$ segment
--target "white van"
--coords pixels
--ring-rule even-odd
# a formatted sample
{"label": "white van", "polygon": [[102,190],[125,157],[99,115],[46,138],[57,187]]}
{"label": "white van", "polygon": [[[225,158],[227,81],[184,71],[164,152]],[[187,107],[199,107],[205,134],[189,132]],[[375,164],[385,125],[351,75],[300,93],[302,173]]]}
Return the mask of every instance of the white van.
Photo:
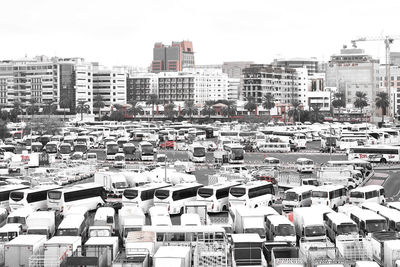
{"label": "white van", "polygon": [[310,159],[304,158],[298,158],[296,162],[296,168],[298,172],[302,173],[313,172],[315,168],[314,161]]}

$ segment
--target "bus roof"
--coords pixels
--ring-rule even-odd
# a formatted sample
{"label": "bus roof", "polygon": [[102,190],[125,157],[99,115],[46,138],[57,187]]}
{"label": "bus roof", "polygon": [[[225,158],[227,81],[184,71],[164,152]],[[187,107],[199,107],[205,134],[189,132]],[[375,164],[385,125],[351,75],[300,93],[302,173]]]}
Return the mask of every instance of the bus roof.
{"label": "bus roof", "polygon": [[86,183],[82,184],[75,185],[68,187],[64,187],[60,188],[59,186],[60,191],[67,192],[69,192],[77,190],[87,189],[94,188],[103,187],[102,185],[94,183]]}
{"label": "bus roof", "polygon": [[298,194],[312,190],[318,187],[311,185],[302,185],[300,186],[289,189],[286,192],[285,190],[285,194],[287,192],[293,192]]}
{"label": "bus roof", "polygon": [[325,215],[331,220],[331,221],[337,225],[340,224],[344,223],[348,223],[355,224],[355,222],[354,221],[350,219],[350,217],[343,213],[339,213],[333,212],[335,213],[329,213]]}
{"label": "bus roof", "polygon": [[293,224],[286,216],[280,215],[270,215],[269,217],[268,215],[268,219],[273,225],[282,224],[288,224],[293,225]]}
{"label": "bus roof", "polygon": [[236,189],[238,187],[247,188],[249,189],[254,188],[265,185],[273,185],[269,182],[265,181],[252,181],[254,182],[249,182],[249,183],[236,186],[235,185]]}
{"label": "bus roof", "polygon": [[137,186],[139,187],[128,188],[125,190],[136,190],[141,191],[153,189],[165,188],[166,187],[172,186],[172,184],[166,183],[160,182],[162,183],[148,183],[143,185]]}
{"label": "bus roof", "polygon": [[345,188],[344,186],[340,185],[325,185],[316,187],[311,191],[330,191]]}
{"label": "bus roof", "polygon": [[142,141],[138,144],[141,146],[146,145],[152,145],[150,142],[146,141]]}
{"label": "bus roof", "polygon": [[65,217],[64,218],[60,224],[58,228],[59,229],[68,229],[79,228],[82,223],[84,219],[84,215],[72,214]]}
{"label": "bus roof", "polygon": [[38,186],[33,188],[29,188],[18,190],[16,190],[16,192],[20,192],[29,193],[37,192],[47,190],[52,190],[61,188],[63,188],[57,185],[41,185],[43,186]]}
{"label": "bus roof", "polygon": [[299,158],[295,161],[301,162],[306,161],[313,161],[313,160],[306,158]]}
{"label": "bus roof", "polygon": [[223,188],[231,187],[234,186],[241,185],[241,183],[233,181],[229,181],[222,183],[218,183],[202,187],[204,188],[208,188],[217,190]]}
{"label": "bus roof", "polygon": [[367,186],[358,187],[350,191],[355,192],[367,192],[373,190],[379,190],[383,189],[383,187],[379,185],[365,185]]}
{"label": "bus roof", "polygon": [[369,210],[361,209],[361,208],[359,209],[354,209],[350,210],[350,213],[362,220],[385,220],[386,222],[386,219],[374,212]]}
{"label": "bus roof", "polygon": [[8,185],[0,186],[0,192],[15,190],[19,190],[26,189],[29,187],[27,185],[19,184],[10,184]]}

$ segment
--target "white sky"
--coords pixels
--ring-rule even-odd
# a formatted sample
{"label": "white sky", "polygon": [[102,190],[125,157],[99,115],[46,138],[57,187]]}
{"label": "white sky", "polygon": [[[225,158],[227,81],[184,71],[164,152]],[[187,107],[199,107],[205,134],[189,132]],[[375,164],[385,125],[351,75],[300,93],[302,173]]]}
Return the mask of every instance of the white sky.
{"label": "white sky", "polygon": [[[35,0],[14,0],[1,2],[0,29],[0,59],[14,59],[21,58],[26,54],[30,57],[42,55],[65,57],[84,57],[88,61],[96,61],[106,65],[123,65],[148,66],[152,60],[152,49],[155,42],[160,41],[167,45],[173,40],[192,40],[195,53],[196,64],[220,64],[224,61],[249,60],[259,63],[268,63],[275,57],[314,57],[327,60],[332,53],[338,53],[343,44],[350,46],[350,40],[362,36],[400,35],[400,1],[377,0],[212,0]],[[379,42],[365,42],[358,45],[374,56],[383,56],[385,46]],[[400,39],[392,47],[392,51],[400,51]]]}

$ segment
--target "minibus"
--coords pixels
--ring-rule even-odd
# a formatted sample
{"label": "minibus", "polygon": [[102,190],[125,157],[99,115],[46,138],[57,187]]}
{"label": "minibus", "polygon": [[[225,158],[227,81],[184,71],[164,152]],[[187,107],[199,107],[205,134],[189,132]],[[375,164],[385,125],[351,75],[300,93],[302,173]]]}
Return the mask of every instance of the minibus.
{"label": "minibus", "polygon": [[293,210],[293,208],[300,207],[306,207],[311,206],[311,191],[317,187],[310,185],[303,185],[288,190],[284,192],[284,197],[282,203],[283,208],[286,212],[287,211]]}
{"label": "minibus", "polygon": [[376,185],[366,185],[368,186],[359,187],[354,189],[350,191],[349,198],[349,203],[356,205],[360,205],[365,202],[374,202],[380,204],[386,203],[385,202],[385,194],[384,189],[382,186]]}
{"label": "minibus", "polygon": [[327,231],[327,236],[332,240],[330,241],[335,242],[337,236],[345,235],[358,234],[359,231],[356,224],[353,220],[350,219],[350,217],[343,213],[328,213],[324,215],[325,227]]}
{"label": "minibus", "polygon": [[331,208],[336,210],[338,207],[345,204],[347,199],[346,190],[344,186],[338,185],[326,185],[322,186],[319,186],[312,190],[311,197],[312,205],[325,205]]}
{"label": "minibus", "polygon": [[308,172],[312,173],[314,170],[315,169],[314,162],[313,160],[305,158],[298,158],[296,161],[296,168],[298,172],[303,173],[308,173]]}

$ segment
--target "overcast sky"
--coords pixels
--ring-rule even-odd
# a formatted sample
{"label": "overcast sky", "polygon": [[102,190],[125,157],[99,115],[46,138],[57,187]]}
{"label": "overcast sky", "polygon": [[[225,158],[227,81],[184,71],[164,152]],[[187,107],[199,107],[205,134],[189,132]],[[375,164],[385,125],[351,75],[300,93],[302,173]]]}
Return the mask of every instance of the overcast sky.
{"label": "overcast sky", "polygon": [[[121,65],[148,66],[152,60],[152,50],[154,42],[161,41],[167,45],[173,40],[192,40],[195,53],[196,64],[220,64],[224,61],[250,60],[259,63],[268,63],[275,57],[315,57],[326,60],[334,53],[338,53],[343,44],[350,44],[350,40],[361,36],[400,35],[399,19],[400,1],[370,0],[235,0],[140,0],[14,0],[1,2],[0,29],[0,59],[14,59],[44,54],[49,56],[70,57],[84,57],[88,61],[97,61],[106,65]],[[358,45],[374,56],[383,56],[385,46],[380,42],[365,42]],[[400,39],[392,47],[392,51],[400,51]]]}

